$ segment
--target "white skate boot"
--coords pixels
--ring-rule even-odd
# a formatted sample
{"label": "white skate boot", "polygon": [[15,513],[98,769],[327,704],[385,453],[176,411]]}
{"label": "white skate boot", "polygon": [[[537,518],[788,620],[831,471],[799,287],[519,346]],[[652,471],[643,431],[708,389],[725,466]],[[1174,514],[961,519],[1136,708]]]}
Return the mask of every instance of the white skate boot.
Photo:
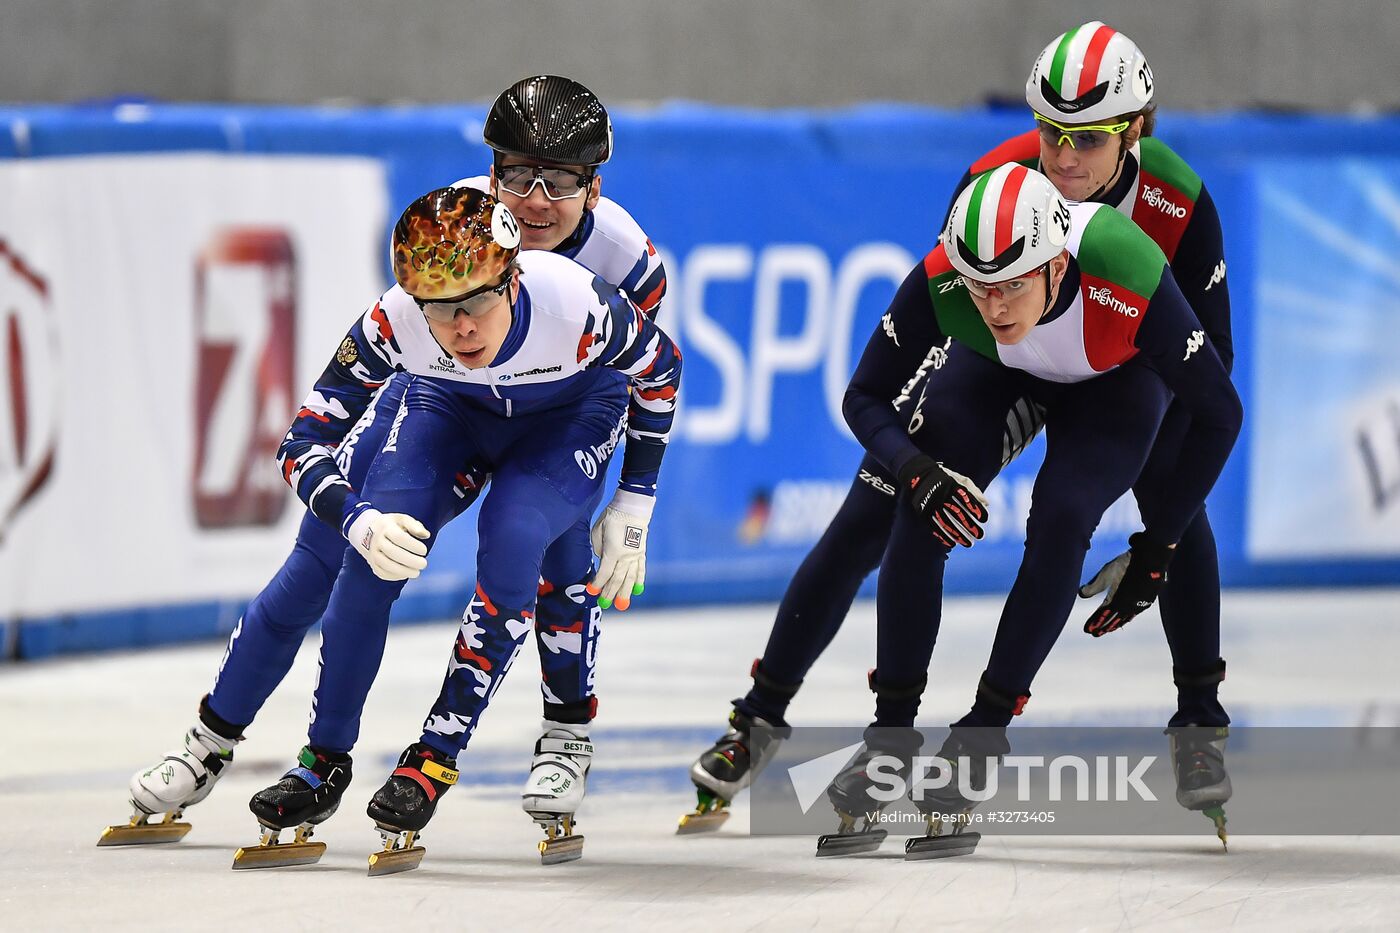
{"label": "white skate boot", "polygon": [[[129,783],[129,799],[134,811],[127,825],[108,826],[97,843],[101,846],[160,843],[177,841],[190,831],[191,824],[179,821],[184,809],[205,799],[217,781],[232,763],[233,750],[240,739],[228,739],[213,732],[198,720],[184,737],[183,746],[170,752],[158,763],[133,775]],[[155,814],[164,814],[159,823],[147,822]]]}
{"label": "white skate boot", "polygon": [[547,838],[539,843],[542,864],[553,864],[581,858],[584,837],[574,833],[574,816],[585,795],[586,778],[593,752],[585,724],[571,724],[543,720],[543,734],[537,742],[529,776],[522,792],[522,809],[545,830]]}

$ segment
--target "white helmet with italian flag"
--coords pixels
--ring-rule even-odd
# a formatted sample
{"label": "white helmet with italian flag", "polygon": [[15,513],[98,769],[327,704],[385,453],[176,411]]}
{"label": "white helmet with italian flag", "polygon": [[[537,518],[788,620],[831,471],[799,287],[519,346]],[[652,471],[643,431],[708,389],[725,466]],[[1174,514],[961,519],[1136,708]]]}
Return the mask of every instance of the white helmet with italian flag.
{"label": "white helmet with italian flag", "polygon": [[1102,124],[1123,116],[1138,113],[1151,104],[1154,84],[1151,70],[1138,46],[1129,37],[1098,21],[1091,21],[1060,35],[1045,48],[1035,62],[1026,84],[1026,99],[1033,111],[1051,120],[1070,125]]}
{"label": "white helmet with italian flag", "polygon": [[978,282],[999,282],[1030,274],[1063,252],[1070,230],[1070,212],[1064,200],[1045,175],[1016,163],[1009,163],[975,177],[956,199],[941,239],[949,261],[961,275]]}

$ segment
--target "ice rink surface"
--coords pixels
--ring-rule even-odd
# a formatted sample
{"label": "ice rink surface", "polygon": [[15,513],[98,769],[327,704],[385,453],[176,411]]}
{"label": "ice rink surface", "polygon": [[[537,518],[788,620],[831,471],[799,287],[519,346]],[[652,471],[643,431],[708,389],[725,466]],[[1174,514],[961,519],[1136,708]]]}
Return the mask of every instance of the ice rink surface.
{"label": "ice rink surface", "polygon": [[[580,862],[542,868],[535,847],[540,831],[519,809],[517,796],[537,733],[539,707],[533,648],[525,648],[460,765],[464,774],[423,836],[428,856],[417,872],[367,879],[366,858],[379,841],[362,809],[418,728],[438,688],[456,622],[394,628],[355,754],[356,777],[340,812],[317,832],[329,851],[316,867],[231,872],[233,849],[257,841],[246,799],[290,766],[303,738],[315,668],[313,638],[240,747],[234,768],[209,799],[187,813],[195,830],[175,845],[100,849],[94,845],[103,826],[126,820],[126,780],[178,742],[218,664],[217,644],[0,667],[0,795],[9,828],[0,838],[0,930],[200,929],[416,930],[437,929],[861,930],[1394,929],[1400,926],[1400,839],[1393,837],[1233,837],[1225,854],[1204,818],[1182,810],[1183,835],[1166,837],[1000,837],[988,832],[972,857],[905,864],[898,838],[873,857],[817,860],[812,838],[748,836],[744,797],[722,833],[700,837],[675,837],[676,819],[694,803],[686,767],[723,729],[729,700],[744,691],[748,666],[767,638],[773,606],[606,613],[599,657],[597,751],[579,827],[588,840]],[[1226,594],[1224,653],[1231,667],[1221,695],[1238,724],[1400,725],[1400,590],[1365,591]],[[1155,612],[1104,640],[1084,636],[1077,613],[1040,676],[1024,724],[1165,723],[1174,697],[1165,642]],[[861,724],[873,710],[863,679],[873,661],[874,605],[861,602],[790,710],[794,725]],[[991,642],[998,600],[950,601],[920,721],[944,724],[966,710]],[[1321,789],[1305,806],[1347,806]]]}

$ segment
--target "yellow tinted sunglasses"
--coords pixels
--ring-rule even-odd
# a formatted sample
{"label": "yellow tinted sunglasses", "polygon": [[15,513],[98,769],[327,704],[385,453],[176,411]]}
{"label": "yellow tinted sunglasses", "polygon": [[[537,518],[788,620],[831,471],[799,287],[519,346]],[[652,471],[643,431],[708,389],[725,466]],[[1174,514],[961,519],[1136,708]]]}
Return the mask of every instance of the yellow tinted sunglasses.
{"label": "yellow tinted sunglasses", "polygon": [[1033,112],[1041,138],[1047,142],[1058,147],[1066,142],[1074,149],[1092,150],[1104,146],[1111,137],[1122,133],[1129,127],[1131,120],[1110,124],[1074,126],[1065,126]]}

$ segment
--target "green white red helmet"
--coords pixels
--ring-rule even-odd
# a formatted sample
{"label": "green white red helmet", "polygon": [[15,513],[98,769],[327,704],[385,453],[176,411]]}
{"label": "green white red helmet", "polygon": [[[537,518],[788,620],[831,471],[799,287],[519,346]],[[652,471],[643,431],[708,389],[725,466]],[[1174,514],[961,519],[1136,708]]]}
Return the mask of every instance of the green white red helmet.
{"label": "green white red helmet", "polygon": [[1143,110],[1152,100],[1154,83],[1152,73],[1140,49],[1130,38],[1099,21],[1091,21],[1063,34],[1048,45],[1036,60],[1026,84],[1026,101],[1036,113],[1063,124],[1078,125],[1100,124]]}
{"label": "green white red helmet", "polygon": [[1000,282],[1032,273],[1063,252],[1070,230],[1070,212],[1064,200],[1045,175],[1016,163],[1009,163],[975,177],[956,199],[941,238],[948,260],[961,275],[979,282]]}

